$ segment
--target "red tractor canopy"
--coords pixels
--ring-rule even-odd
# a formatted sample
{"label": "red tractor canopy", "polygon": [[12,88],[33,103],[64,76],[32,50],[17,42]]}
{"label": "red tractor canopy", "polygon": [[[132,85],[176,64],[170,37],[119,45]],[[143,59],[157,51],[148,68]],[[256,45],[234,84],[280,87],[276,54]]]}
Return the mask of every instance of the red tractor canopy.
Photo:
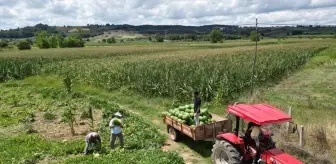
{"label": "red tractor canopy", "polygon": [[239,104],[235,105],[229,105],[227,109],[229,113],[231,113],[241,118],[250,122],[252,122],[259,125],[265,125],[269,124],[287,122],[291,120],[291,117],[285,113],[278,109],[272,106],[265,104]]}

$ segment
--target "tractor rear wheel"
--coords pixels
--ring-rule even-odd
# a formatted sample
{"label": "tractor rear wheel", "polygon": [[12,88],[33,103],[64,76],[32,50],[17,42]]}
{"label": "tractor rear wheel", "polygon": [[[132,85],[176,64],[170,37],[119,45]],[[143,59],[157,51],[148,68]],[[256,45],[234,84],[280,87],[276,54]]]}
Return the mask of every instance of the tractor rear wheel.
{"label": "tractor rear wheel", "polygon": [[216,140],[216,142],[213,147],[212,152],[212,160],[214,164],[240,164],[240,154],[233,145],[232,146],[229,142],[222,140]]}

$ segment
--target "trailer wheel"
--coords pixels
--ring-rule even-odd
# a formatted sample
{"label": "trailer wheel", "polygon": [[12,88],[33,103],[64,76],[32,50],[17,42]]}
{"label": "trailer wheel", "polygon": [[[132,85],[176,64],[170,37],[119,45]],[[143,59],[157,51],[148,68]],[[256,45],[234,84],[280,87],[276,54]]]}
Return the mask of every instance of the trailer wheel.
{"label": "trailer wheel", "polygon": [[236,148],[228,142],[223,140],[217,140],[213,147],[212,152],[212,160],[214,164],[240,164],[240,155]]}
{"label": "trailer wheel", "polygon": [[169,136],[171,140],[176,141],[178,141],[179,137],[179,132],[174,128],[170,126],[169,125],[168,130]]}

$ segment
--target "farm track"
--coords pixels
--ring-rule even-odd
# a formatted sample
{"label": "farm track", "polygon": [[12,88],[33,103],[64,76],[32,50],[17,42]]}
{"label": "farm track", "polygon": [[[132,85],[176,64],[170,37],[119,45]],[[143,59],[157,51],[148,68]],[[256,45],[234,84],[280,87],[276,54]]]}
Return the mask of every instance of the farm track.
{"label": "farm track", "polygon": [[[156,118],[150,118],[153,124],[156,126],[160,127],[159,130],[159,132],[167,137],[165,144],[162,146],[162,150],[167,151],[177,151],[182,157],[186,163],[187,164],[200,164],[209,163],[203,159],[190,148],[188,147],[173,141],[168,138],[169,137],[164,125],[162,122],[163,121]],[[136,111],[138,110],[132,109],[126,105],[119,105],[123,108],[129,111],[142,117],[146,118],[149,116],[145,116],[143,113]]]}

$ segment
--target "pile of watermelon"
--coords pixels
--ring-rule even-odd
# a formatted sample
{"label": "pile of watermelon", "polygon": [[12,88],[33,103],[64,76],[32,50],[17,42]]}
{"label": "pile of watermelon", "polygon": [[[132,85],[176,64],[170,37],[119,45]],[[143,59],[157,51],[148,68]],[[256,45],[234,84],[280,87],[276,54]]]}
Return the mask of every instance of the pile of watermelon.
{"label": "pile of watermelon", "polygon": [[[195,105],[192,104],[188,105],[180,106],[174,109],[171,109],[167,112],[163,112],[163,114],[169,116],[173,119],[189,126],[194,127],[195,123],[194,116],[194,106]],[[215,121],[211,115],[206,108],[201,108],[200,111],[200,117],[199,115],[200,125],[216,122]]]}

